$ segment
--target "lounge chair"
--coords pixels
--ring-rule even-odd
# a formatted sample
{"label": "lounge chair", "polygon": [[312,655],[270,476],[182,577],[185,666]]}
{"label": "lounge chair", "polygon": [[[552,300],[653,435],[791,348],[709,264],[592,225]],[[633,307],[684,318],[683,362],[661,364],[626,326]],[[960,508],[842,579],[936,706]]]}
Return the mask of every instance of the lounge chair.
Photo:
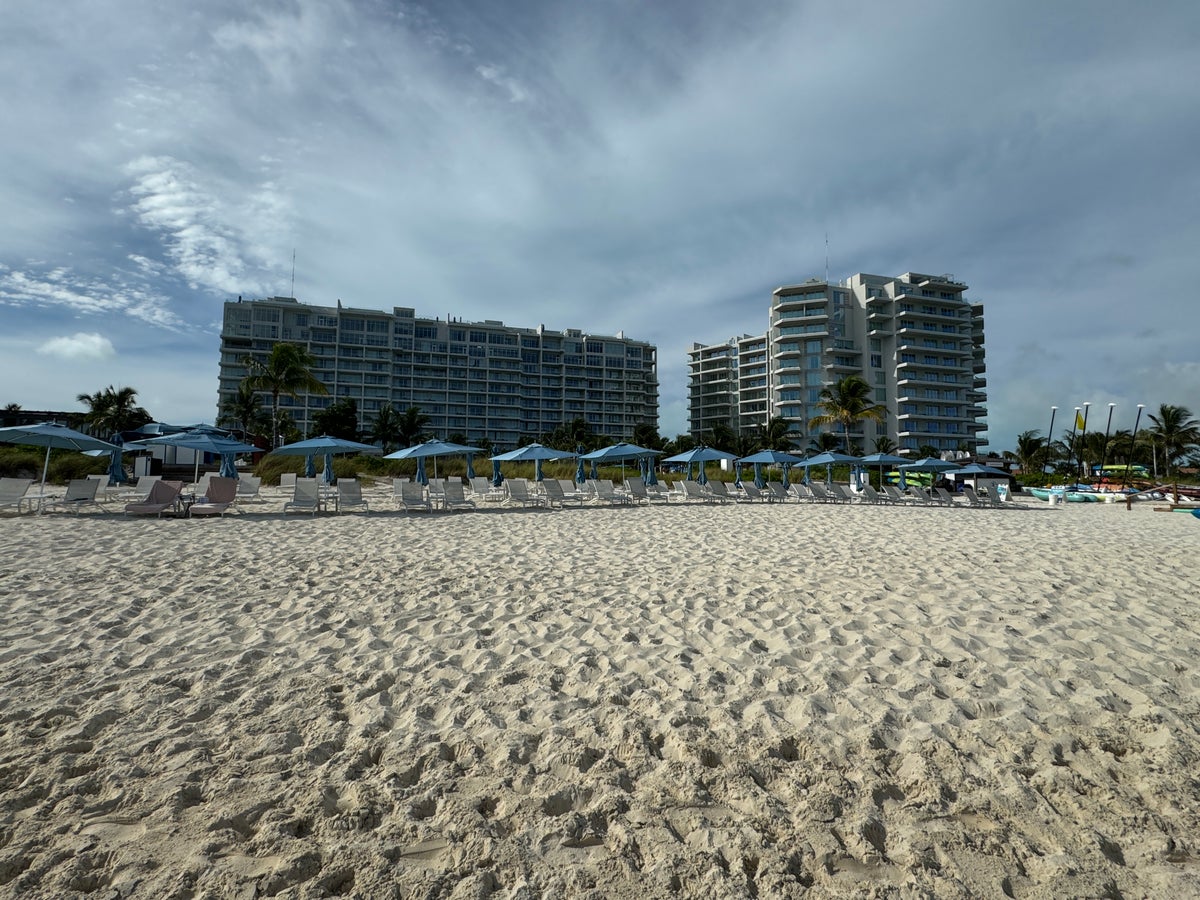
{"label": "lounge chair", "polygon": [[179,481],[165,481],[157,478],[151,485],[150,490],[145,500],[126,504],[123,512],[127,515],[155,515],[160,518],[165,511],[178,508],[179,496],[183,487],[183,483]]}
{"label": "lounge chair", "polygon": [[869,484],[862,485],[862,496],[865,502],[872,505],[891,505],[895,502],[890,498],[878,492]]}
{"label": "lounge chair", "polygon": [[929,494],[927,490],[923,487],[918,485],[910,485],[908,490],[914,501],[918,505],[927,505],[925,506],[939,505]]}
{"label": "lounge chair", "polygon": [[685,500],[708,503],[712,503],[716,502],[716,498],[701,485],[697,482],[690,480],[686,480],[682,482]]}
{"label": "lounge chair", "polygon": [[263,502],[260,495],[261,481],[261,477],[249,475],[241,475],[238,480],[237,495],[237,502]]}
{"label": "lounge chair", "polygon": [[788,489],[783,486],[782,482],[778,481],[767,481],[767,489],[770,493],[769,500],[779,502],[786,502],[789,496]]}
{"label": "lounge chair", "polygon": [[201,498],[207,496],[208,487],[214,477],[217,477],[216,473],[207,472],[200,476],[200,480],[194,485],[192,492],[196,498]]}
{"label": "lounge chair", "polygon": [[644,504],[649,504],[653,502],[668,502],[668,497],[664,494],[657,492],[651,493],[644,481],[639,475],[626,480],[626,489],[635,503]]}
{"label": "lounge chair", "polygon": [[238,490],[238,480],[226,477],[214,476],[209,479],[205,494],[200,496],[199,500],[190,507],[189,516],[207,516],[212,515],[223,516],[234,504],[237,498]]}
{"label": "lounge chair", "polygon": [[546,498],[534,494],[530,491],[527,480],[522,478],[515,478],[505,481],[508,486],[509,500],[520,504],[523,508],[530,506],[536,507],[548,505]]}
{"label": "lounge chair", "polygon": [[545,492],[547,505],[552,509],[556,503],[560,508],[565,508],[566,504],[575,503],[581,507],[584,501],[582,496],[573,491],[569,495],[563,488],[561,480],[547,479],[543,483],[543,488]]}
{"label": "lounge chair", "polygon": [[581,505],[589,499],[589,494],[572,480],[566,479],[557,479],[557,482],[567,502],[575,502]]}
{"label": "lounge chair", "polygon": [[288,493],[294,491],[298,477],[296,473],[282,473],[280,476],[279,488],[281,492]]}
{"label": "lounge chair", "polygon": [[421,510],[432,513],[433,507],[425,493],[425,486],[418,482],[405,482],[400,483],[400,498],[401,504],[406,514],[413,510]]}
{"label": "lounge chair", "polygon": [[20,514],[22,504],[27,503],[25,496],[29,488],[33,483],[33,479],[15,478],[0,478],[0,509],[13,508]]}
{"label": "lounge chair", "polygon": [[154,483],[162,479],[160,475],[144,475],[138,477],[136,483],[120,494],[119,499],[129,502],[140,502],[144,501],[148,498]]}
{"label": "lounge chair", "polygon": [[768,499],[757,486],[751,482],[743,483],[742,488],[743,496],[735,497],[736,502],[764,502]]}
{"label": "lounge chair", "polygon": [[971,508],[985,508],[991,505],[986,499],[980,497],[971,485],[963,485],[963,495],[967,502],[967,505]]}
{"label": "lounge chair", "polygon": [[293,490],[293,499],[285,503],[283,507],[283,513],[294,511],[308,512],[314,515],[321,509],[320,487],[316,478],[296,478]]}
{"label": "lounge chair", "polygon": [[451,511],[458,510],[475,509],[476,505],[474,501],[466,497],[463,482],[456,477],[446,480],[443,486],[443,508]]}
{"label": "lounge chair", "polygon": [[349,510],[358,509],[369,512],[369,502],[363,498],[359,481],[352,478],[339,478],[337,482],[337,509],[339,513]]}
{"label": "lounge chair", "polygon": [[937,487],[933,492],[935,496],[943,505],[950,506],[956,506],[960,505],[955,500],[954,496],[945,488]]}
{"label": "lounge chair", "polygon": [[494,486],[489,479],[483,476],[477,476],[470,479],[471,492],[473,497],[476,501],[493,502],[501,502],[507,496],[502,488]]}
{"label": "lounge chair", "polygon": [[886,495],[894,504],[910,504],[914,502],[912,497],[901,492],[897,486],[891,485],[883,485],[883,490]]}
{"label": "lounge chair", "polygon": [[610,479],[597,479],[588,482],[593,488],[596,502],[604,502],[614,505],[633,505],[634,500],[631,495],[623,491],[618,491]]}
{"label": "lounge chair", "polygon": [[725,482],[720,480],[711,480],[707,485],[709,493],[714,497],[715,501],[723,504],[729,502],[732,498],[729,494]]}
{"label": "lounge chair", "polygon": [[69,509],[76,513],[85,506],[101,508],[96,498],[100,482],[93,479],[85,478],[69,480],[65,497],[47,503],[44,508],[48,511],[59,507]]}

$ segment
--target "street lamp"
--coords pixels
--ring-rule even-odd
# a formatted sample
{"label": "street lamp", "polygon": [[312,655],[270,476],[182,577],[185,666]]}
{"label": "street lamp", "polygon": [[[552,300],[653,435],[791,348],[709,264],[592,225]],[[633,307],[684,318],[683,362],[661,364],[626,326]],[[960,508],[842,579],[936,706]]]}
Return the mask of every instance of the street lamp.
{"label": "street lamp", "polygon": [[1124,479],[1124,487],[1128,490],[1129,484],[1129,476],[1133,453],[1136,442],[1136,436],[1144,404],[1137,404],[1137,416],[1135,420],[1135,425],[1132,433],[1131,442]]}
{"label": "street lamp", "polygon": [[1057,410],[1057,406],[1051,406],[1051,412],[1050,425],[1047,433],[1046,446],[1046,457],[1040,474],[1044,476],[1045,472],[1045,468],[1049,463],[1050,459],[1051,447],[1053,436],[1053,427]]}
{"label": "street lamp", "polygon": [[1075,407],[1074,410],[1075,415],[1072,422],[1072,428],[1070,440],[1068,446],[1068,457],[1067,464],[1071,467],[1067,472],[1073,472],[1075,464],[1075,455],[1076,451],[1075,438],[1081,418],[1079,414],[1083,411],[1081,407]]}
{"label": "street lamp", "polygon": [[1079,458],[1078,479],[1084,478],[1084,467],[1085,463],[1084,456],[1087,422],[1089,412],[1090,402],[1084,402],[1083,407],[1084,416],[1082,430],[1080,434],[1079,451]]}
{"label": "street lamp", "polygon": [[1111,402],[1108,405],[1108,415],[1105,432],[1105,436],[1102,451],[1102,457],[1100,467],[1100,476],[1103,481],[1105,474],[1105,465],[1107,453],[1107,446],[1109,439],[1109,435],[1115,403]]}

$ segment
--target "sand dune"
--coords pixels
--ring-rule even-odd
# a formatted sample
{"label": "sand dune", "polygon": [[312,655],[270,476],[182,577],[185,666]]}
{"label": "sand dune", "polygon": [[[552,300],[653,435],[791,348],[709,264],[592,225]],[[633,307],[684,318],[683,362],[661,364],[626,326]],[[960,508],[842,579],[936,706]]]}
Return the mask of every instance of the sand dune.
{"label": "sand dune", "polygon": [[0,562],[0,893],[34,897],[433,897],[1200,896],[1200,639],[1195,622],[1200,521],[1141,505],[999,511],[767,505],[288,518],[269,511],[212,521],[144,521],[89,514],[0,519],[6,554]]}

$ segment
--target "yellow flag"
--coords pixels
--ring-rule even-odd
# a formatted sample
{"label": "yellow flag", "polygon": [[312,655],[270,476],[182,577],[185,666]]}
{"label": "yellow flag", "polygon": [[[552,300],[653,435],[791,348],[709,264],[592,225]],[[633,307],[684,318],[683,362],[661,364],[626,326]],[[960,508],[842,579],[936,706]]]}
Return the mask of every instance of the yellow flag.
{"label": "yellow flag", "polygon": [[1079,410],[1076,410],[1075,426],[1078,431],[1082,432],[1085,428],[1085,420],[1082,414]]}

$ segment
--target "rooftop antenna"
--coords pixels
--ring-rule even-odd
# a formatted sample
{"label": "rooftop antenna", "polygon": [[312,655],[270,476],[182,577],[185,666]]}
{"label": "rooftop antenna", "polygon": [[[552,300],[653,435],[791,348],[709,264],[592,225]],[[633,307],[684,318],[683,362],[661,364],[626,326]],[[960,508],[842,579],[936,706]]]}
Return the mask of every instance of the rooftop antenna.
{"label": "rooftop antenna", "polygon": [[826,230],[825,235],[825,244],[826,248],[825,263],[825,280],[827,284],[829,280],[829,249],[828,234]]}
{"label": "rooftop antenna", "polygon": [[296,252],[294,247],[293,252],[292,268],[291,277],[291,291],[289,295],[292,299],[295,299],[294,283],[295,277],[295,264]]}

